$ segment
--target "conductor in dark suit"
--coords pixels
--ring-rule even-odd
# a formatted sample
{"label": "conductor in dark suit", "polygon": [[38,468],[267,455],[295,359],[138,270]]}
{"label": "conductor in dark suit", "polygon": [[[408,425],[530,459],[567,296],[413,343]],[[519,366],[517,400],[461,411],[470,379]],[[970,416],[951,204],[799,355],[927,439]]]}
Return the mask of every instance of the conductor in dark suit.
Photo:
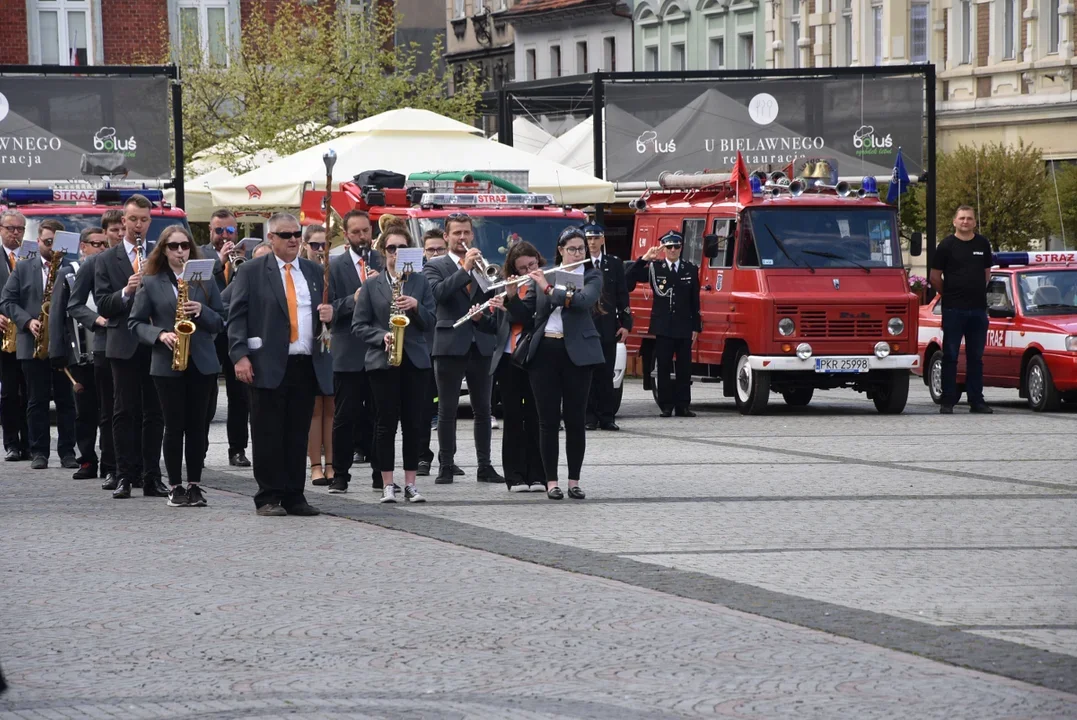
{"label": "conductor in dark suit", "polygon": [[[695,413],[690,409],[691,393],[692,347],[701,328],[699,270],[692,262],[682,259],[683,238],[678,232],[670,231],[660,239],[660,245],[650,248],[628,271],[628,283],[647,282],[651,285],[653,300],[649,331],[655,338],[655,349],[659,404],[662,417],[668,417],[675,411],[677,416],[694,417]],[[670,376],[674,371],[676,379],[671,383]],[[659,259],[664,252],[665,259]]]}
{"label": "conductor in dark suit", "polygon": [[[0,352],[0,424],[2,428],[6,461],[21,461],[30,459],[26,407],[27,403],[25,381],[22,374],[22,368],[13,347],[11,352]],[[26,227],[26,218],[16,210],[8,209],[0,213],[0,243],[3,253],[0,265],[0,290],[16,268],[18,251],[21,246]],[[5,332],[12,321],[0,309],[0,332]]]}
{"label": "conductor in dark suit", "polygon": [[319,305],[324,286],[323,267],[298,257],[302,234],[298,220],[289,213],[277,213],[268,220],[268,237],[274,252],[245,263],[233,281],[227,324],[231,358],[235,365],[237,378],[251,386],[251,421],[254,475],[259,487],[254,499],[259,516],[316,515],[320,512],[308,504],[304,495],[307,441],[316,393],[332,394],[332,361],[317,338],[321,323],[332,323],[333,305]]}
{"label": "conductor in dark suit", "polygon": [[440,469],[435,484],[453,483],[456,445],[456,417],[462,381],[466,378],[474,419],[474,438],[478,463],[478,482],[505,482],[491,464],[491,405],[492,377],[489,372],[495,342],[495,324],[467,322],[454,329],[454,323],[469,312],[470,308],[485,301],[486,295],[470,274],[481,254],[477,248],[471,247],[474,236],[471,217],[461,214],[447,216],[445,228],[450,253],[429,262],[422,268],[437,304],[437,318],[433,349],[435,376],[438,388],[438,432]]}
{"label": "conductor in dark suit", "polygon": [[[46,354],[45,359],[35,359],[36,340],[45,329],[39,319],[45,296],[44,292],[51,272],[53,235],[64,226],[55,220],[45,220],[40,226],[38,241],[39,256],[19,262],[0,294],[0,308],[7,317],[13,318],[18,328],[16,356],[21,363],[28,394],[27,419],[29,434],[29,447],[32,458],[31,469],[43,469],[47,467],[50,450],[50,430],[49,413],[50,391],[56,404],[57,418],[57,448],[63,468],[79,468],[75,455],[75,407],[71,383],[61,370],[53,367]],[[58,269],[56,277],[62,275],[68,266],[67,260]],[[60,329],[48,331],[63,333],[62,325]]]}
{"label": "conductor in dark suit", "polygon": [[[198,259],[199,252],[188,230],[179,224],[167,227],[147,260],[143,282],[135,297],[128,325],[141,343],[152,349],[150,373],[156,386],[165,420],[163,452],[170,487],[168,505],[172,507],[201,507],[207,504],[200,484],[205,455],[207,410],[220,369],[214,342],[215,335],[224,329],[223,307],[218,288],[211,278],[185,283],[187,302],[179,308],[179,285],[185,263],[190,259]],[[177,310],[182,310],[187,320],[193,323],[194,331],[187,336],[188,350],[185,370],[172,369],[177,340]],[[184,489],[182,473],[185,455],[188,486]]]}
{"label": "conductor in dark suit", "polygon": [[619,430],[615,417],[613,379],[617,353],[617,344],[624,341],[632,327],[632,321],[624,265],[621,259],[608,254],[605,249],[604,227],[591,223],[583,228],[588,248],[589,266],[602,272],[603,286],[599,301],[601,313],[595,315],[595,323],[600,336],[605,363],[596,367],[593,374],[587,412],[587,429]]}

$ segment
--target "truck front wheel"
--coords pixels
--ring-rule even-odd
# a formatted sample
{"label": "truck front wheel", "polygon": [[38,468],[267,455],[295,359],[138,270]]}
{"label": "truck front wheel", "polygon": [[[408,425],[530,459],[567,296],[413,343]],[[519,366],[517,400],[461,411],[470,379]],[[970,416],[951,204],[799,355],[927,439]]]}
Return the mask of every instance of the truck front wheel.
{"label": "truck front wheel", "polygon": [[878,412],[885,414],[900,414],[906,406],[909,390],[909,372],[905,370],[894,370],[889,372],[889,376],[886,384],[875,389],[873,395],[873,401]]}
{"label": "truck front wheel", "polygon": [[782,392],[783,397],[787,405],[794,407],[803,407],[809,404],[813,396],[814,388],[808,387],[801,387],[788,390]]}
{"label": "truck front wheel", "polygon": [[749,362],[749,353],[747,348],[741,348],[738,353],[735,365],[735,399],[738,410],[744,415],[756,415],[765,412],[769,399],[770,389],[770,372],[751,369]]}

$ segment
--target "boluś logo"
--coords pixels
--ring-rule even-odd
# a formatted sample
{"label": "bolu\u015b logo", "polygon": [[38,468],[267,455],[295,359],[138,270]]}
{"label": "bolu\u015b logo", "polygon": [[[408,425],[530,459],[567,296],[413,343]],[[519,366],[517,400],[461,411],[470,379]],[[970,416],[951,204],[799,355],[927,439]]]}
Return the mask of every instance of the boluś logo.
{"label": "bolu\u015b logo", "polygon": [[853,140],[856,156],[863,156],[888,154],[892,151],[893,145],[892,135],[888,134],[884,137],[876,134],[874,126],[863,125],[854,133]]}
{"label": "bolu\u015b logo", "polygon": [[116,128],[107,126],[99,129],[93,139],[93,145],[95,150],[101,152],[120,153],[129,158],[136,157],[137,143],[133,135],[125,140],[116,137]]}

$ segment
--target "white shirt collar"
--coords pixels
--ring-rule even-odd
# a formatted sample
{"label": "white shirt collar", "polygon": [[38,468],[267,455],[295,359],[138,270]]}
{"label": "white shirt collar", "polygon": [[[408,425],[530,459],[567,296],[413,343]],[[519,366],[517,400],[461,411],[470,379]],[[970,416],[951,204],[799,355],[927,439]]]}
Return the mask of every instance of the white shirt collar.
{"label": "white shirt collar", "polygon": [[348,252],[350,256],[352,261],[352,265],[358,265],[362,258],[360,255],[355,252],[354,248],[350,247],[349,248]]}
{"label": "white shirt collar", "polygon": [[132,243],[124,236],[123,242],[126,253],[129,257],[133,253],[136,246]]}
{"label": "white shirt collar", "polygon": [[274,257],[277,262],[279,271],[283,271],[285,265],[290,264],[293,269],[299,269],[299,258],[298,256],[289,263],[287,263],[278,256],[277,257],[274,253]]}
{"label": "white shirt collar", "polygon": [[458,266],[462,264],[463,256],[459,256],[449,250],[448,255],[453,259],[454,263]]}

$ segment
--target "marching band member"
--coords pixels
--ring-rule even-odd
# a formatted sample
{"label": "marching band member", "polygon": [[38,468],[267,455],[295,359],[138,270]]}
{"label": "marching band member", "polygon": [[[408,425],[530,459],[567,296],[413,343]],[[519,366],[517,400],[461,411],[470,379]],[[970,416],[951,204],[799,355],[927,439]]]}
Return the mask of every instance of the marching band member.
{"label": "marching band member", "polygon": [[[32,469],[47,469],[50,450],[50,430],[49,413],[50,391],[56,406],[57,424],[57,449],[62,468],[79,468],[75,456],[75,407],[71,383],[61,370],[53,368],[47,354],[43,358],[35,357],[35,346],[45,329],[40,318],[43,302],[50,301],[56,278],[70,266],[65,259],[54,275],[52,270],[54,232],[63,230],[63,224],[55,220],[45,220],[39,226],[38,257],[28,259],[18,264],[6,283],[0,296],[0,312],[15,321],[18,330],[16,356],[21,363],[27,389],[27,421]],[[47,332],[63,332],[63,326]]]}
{"label": "marching band member", "polygon": [[[426,385],[431,361],[424,333],[435,324],[435,304],[425,276],[419,270],[405,274],[405,268],[397,267],[397,252],[414,244],[404,226],[391,226],[380,238],[378,249],[386,259],[385,272],[365,286],[356,301],[352,330],[367,346],[365,361],[377,407],[377,420],[375,439],[378,468],[382,474],[382,503],[396,503],[396,487],[394,480],[396,427],[400,423],[402,438],[402,464],[405,479],[404,498],[407,502],[426,502],[417,489],[416,478],[420,450],[421,426],[425,419],[423,409],[428,398]],[[404,329],[401,364],[394,367],[389,364],[389,354],[393,349],[393,334],[390,329],[390,314],[405,313],[410,322]]]}
{"label": "marching band member", "polygon": [[613,381],[618,343],[624,341],[632,327],[632,317],[629,306],[629,296],[625,274],[624,264],[620,258],[608,254],[605,249],[604,227],[596,224],[590,224],[583,227],[589,253],[589,265],[601,271],[603,279],[603,287],[599,302],[602,313],[595,316],[596,325],[599,332],[605,362],[596,368],[593,374],[587,412],[587,429],[619,430],[615,417]]}
{"label": "marching band member", "polygon": [[[422,427],[422,434],[419,465],[418,464],[417,476],[429,476],[433,461],[435,456],[431,448],[431,435],[437,419],[437,386],[431,369],[428,373],[427,383],[429,403],[425,406],[426,418]],[[424,265],[434,259],[443,256],[449,251],[442,228],[433,227],[423,234]],[[425,334],[428,348],[432,348],[434,339],[434,328],[430,327]]]}
{"label": "marching band member", "polygon": [[72,378],[82,389],[76,388],[75,401],[76,411],[75,432],[79,469],[73,474],[72,479],[90,479],[98,477],[99,459],[95,448],[99,426],[102,430],[100,468],[103,477],[113,473],[115,460],[110,433],[106,444],[105,427],[111,428],[111,418],[105,419],[100,407],[100,390],[97,386],[94,359],[94,349],[98,336],[97,329],[103,329],[104,319],[98,324],[99,315],[86,306],[84,296],[76,304],[74,292],[78,275],[91,277],[91,283],[83,283],[83,292],[92,285],[93,263],[87,261],[106,249],[107,243],[103,228],[90,226],[80,232],[79,263],[70,265],[56,281],[54,285],[50,318],[49,357],[56,362],[62,362]]}
{"label": "marching band member", "polygon": [[[675,231],[670,231],[661,238],[659,246],[652,247],[632,265],[627,274],[629,283],[650,282],[653,298],[649,333],[655,336],[655,351],[657,368],[658,400],[662,417],[670,417],[674,412],[680,417],[693,417],[697,414],[690,409],[691,393],[692,346],[703,326],[700,311],[700,291],[698,267],[681,257],[683,237]],[[676,379],[672,384],[669,379],[675,368]],[[658,260],[664,250],[665,260]]]}
{"label": "marching band member", "polygon": [[112,496],[117,499],[129,498],[133,487],[141,485],[145,496],[166,497],[169,489],[161,482],[160,458],[163,435],[163,419],[156,389],[150,374],[152,353],[148,346],[141,345],[127,325],[134,296],[142,281],[145,258],[144,237],[150,226],[152,205],[146,197],[136,194],[129,198],[123,208],[124,235],[122,242],[99,256],[94,265],[94,295],[99,314],[107,319],[106,355],[111,367],[114,389],[113,431],[117,458],[118,484]]}
{"label": "marching band member", "polygon": [[[224,330],[223,307],[218,287],[213,281],[184,283],[185,302],[177,308],[181,295],[179,284],[186,261],[201,257],[198,248],[189,232],[183,226],[174,225],[166,227],[146,261],[143,282],[135,296],[128,321],[129,329],[143,344],[152,348],[151,372],[164,416],[163,454],[170,487],[168,502],[169,507],[206,506],[206,501],[200,483],[206,451],[205,421],[220,367],[214,343],[214,335]],[[180,313],[194,326],[187,338],[188,347],[185,369],[174,369]],[[185,456],[188,486],[184,489],[182,473]]]}
{"label": "marching band member", "polygon": [[258,516],[319,515],[319,511],[308,504],[304,496],[306,443],[316,393],[330,394],[332,386],[332,361],[317,339],[320,323],[332,323],[333,305],[320,303],[324,285],[323,268],[298,257],[302,234],[298,220],[289,213],[277,213],[268,219],[268,237],[274,252],[246,262],[233,281],[227,325],[230,351],[238,379],[250,385],[254,475],[260,489],[254,499]]}
{"label": "marching band member", "polygon": [[[332,466],[333,454],[332,431],[334,416],[334,396],[319,393],[316,398],[308,436],[308,455],[311,466],[311,485],[319,486],[330,485],[335,477]],[[325,228],[321,225],[309,225],[304,230],[303,241],[300,256],[324,267],[324,262],[328,262],[328,252]],[[324,449],[324,471],[323,468],[323,447]]]}
{"label": "marching band member", "polygon": [[[598,270],[581,265],[569,271],[580,276],[580,286],[564,288],[552,286],[543,270],[531,271],[532,282],[523,301],[528,310],[533,313],[535,327],[527,358],[527,365],[539,419],[539,444],[547,485],[547,496],[554,501],[565,497],[558,485],[558,433],[560,422],[564,422],[566,455],[568,467],[568,497],[583,500],[586,495],[579,485],[586,444],[586,409],[593,366],[603,362],[602,350],[593,315],[602,287],[602,276]],[[558,239],[557,265],[584,260],[586,251],[584,235],[580,228],[573,227],[565,230]]]}
{"label": "marching band member", "polygon": [[[6,462],[29,460],[29,435],[27,425],[27,402],[25,381],[15,348],[0,352],[0,423],[2,427]],[[21,246],[26,227],[26,218],[16,210],[8,209],[0,213],[0,243],[3,249],[3,262],[0,266],[0,290],[16,269],[18,251]],[[4,314],[0,314],[0,332],[9,332],[8,327],[14,321]]]}

